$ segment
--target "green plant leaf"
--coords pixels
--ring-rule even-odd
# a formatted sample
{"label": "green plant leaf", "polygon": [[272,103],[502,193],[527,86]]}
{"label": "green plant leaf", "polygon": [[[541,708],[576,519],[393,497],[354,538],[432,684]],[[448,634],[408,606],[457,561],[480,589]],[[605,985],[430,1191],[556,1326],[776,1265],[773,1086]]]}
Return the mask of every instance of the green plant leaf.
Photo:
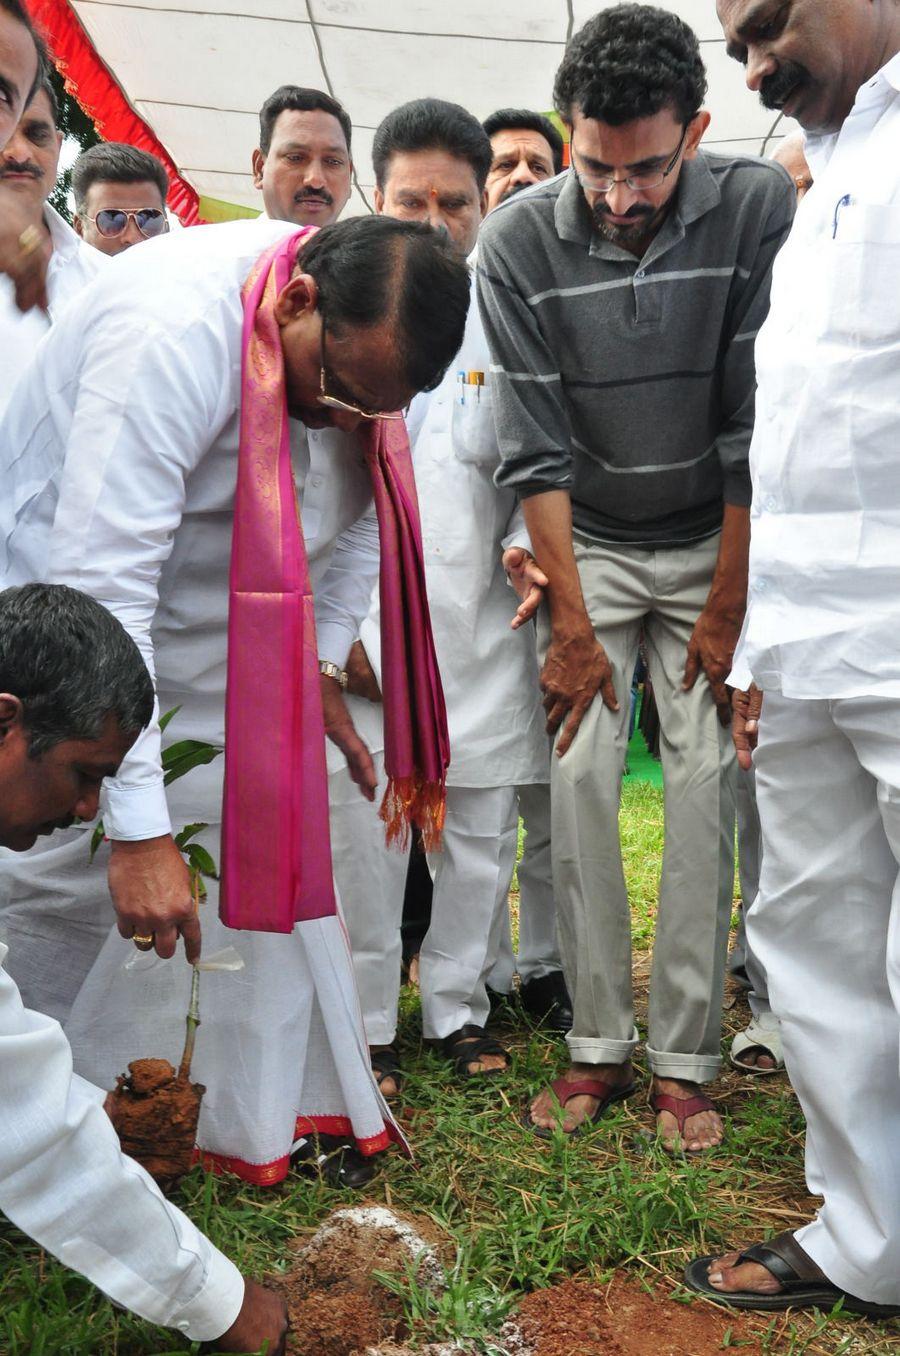
{"label": "green plant leaf", "polygon": [[103,822],[101,818],[95,827],[91,837],[89,856],[89,862],[93,862],[94,856],[105,838],[105,831]]}
{"label": "green plant leaf", "polygon": [[180,704],[171,709],[159,718],[159,728],[162,733],[166,728],[170,722],[179,712],[182,709]]}
{"label": "green plant leaf", "polygon": [[223,751],[208,745],[201,745],[193,751],[184,754],[175,761],[169,764],[164,773],[164,785],[168,785],[183,776],[197,766],[211,763]]}
{"label": "green plant leaf", "polygon": [[202,875],[214,879],[218,879],[215,862],[208,850],[198,843],[190,843],[185,850],[185,854],[191,866]]}

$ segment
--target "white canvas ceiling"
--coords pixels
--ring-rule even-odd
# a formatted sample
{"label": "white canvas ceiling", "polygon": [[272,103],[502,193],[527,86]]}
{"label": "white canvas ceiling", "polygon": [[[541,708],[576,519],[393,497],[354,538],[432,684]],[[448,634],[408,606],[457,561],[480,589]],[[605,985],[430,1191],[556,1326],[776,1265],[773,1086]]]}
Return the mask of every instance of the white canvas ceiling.
{"label": "white canvas ceiling", "polygon": [[[269,93],[284,82],[329,89],[347,108],[353,121],[356,188],[348,210],[357,211],[372,198],[371,140],[376,125],[390,109],[407,100],[428,95],[459,101],[481,119],[500,106],[527,106],[547,111],[552,105],[552,82],[568,35],[605,5],[594,0],[415,0],[182,0],[72,0],[72,5],[94,45],[134,107],[165,146],[185,179],[205,198],[250,208],[261,205],[248,171],[258,132],[257,110]],[[757,154],[776,120],[744,86],[742,69],[726,56],[713,0],[676,0],[671,6],[699,33],[709,74],[710,146]]]}

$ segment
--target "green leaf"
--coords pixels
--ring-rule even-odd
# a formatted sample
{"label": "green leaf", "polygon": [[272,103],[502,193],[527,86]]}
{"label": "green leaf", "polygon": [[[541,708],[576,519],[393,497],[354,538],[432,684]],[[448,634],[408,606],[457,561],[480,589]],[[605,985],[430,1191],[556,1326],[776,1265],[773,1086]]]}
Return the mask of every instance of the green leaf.
{"label": "green leaf", "polygon": [[176,846],[182,849],[200,832],[207,828],[209,824],[203,823],[193,823],[185,826],[174,839]]}
{"label": "green leaf", "polygon": [[185,850],[190,865],[202,875],[210,878],[218,879],[215,862],[208,850],[198,843],[191,843]]}
{"label": "green leaf", "polygon": [[208,750],[213,756],[221,751],[217,747],[204,742],[192,739],[185,739],[169,745],[162,750],[161,761],[164,769],[188,754],[201,750]]}
{"label": "green leaf", "polygon": [[166,767],[164,775],[164,785],[168,785],[185,775],[195,767],[211,763],[222,751],[207,745],[201,745],[195,751],[188,753]]}
{"label": "green leaf", "polygon": [[103,822],[101,818],[96,825],[91,837],[89,856],[89,862],[93,862],[96,853],[104,839],[105,833]]}
{"label": "green leaf", "polygon": [[171,721],[178,713],[182,709],[180,704],[166,712],[159,720],[159,728],[162,733]]}

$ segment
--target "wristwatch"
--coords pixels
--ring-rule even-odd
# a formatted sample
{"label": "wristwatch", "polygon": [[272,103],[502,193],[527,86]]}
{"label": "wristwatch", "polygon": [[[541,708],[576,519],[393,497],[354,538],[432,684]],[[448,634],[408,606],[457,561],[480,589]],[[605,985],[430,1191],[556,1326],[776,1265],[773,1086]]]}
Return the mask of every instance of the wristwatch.
{"label": "wristwatch", "polygon": [[323,660],[319,660],[319,667],[320,673],[324,676],[330,677],[338,682],[342,690],[346,690],[348,685],[348,676],[347,672],[331,661]]}

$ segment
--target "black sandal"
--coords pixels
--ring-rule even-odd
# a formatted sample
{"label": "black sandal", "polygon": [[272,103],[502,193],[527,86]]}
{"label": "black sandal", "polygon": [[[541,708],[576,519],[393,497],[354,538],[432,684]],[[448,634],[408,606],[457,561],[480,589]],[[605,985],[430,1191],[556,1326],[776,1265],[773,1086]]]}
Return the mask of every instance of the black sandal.
{"label": "black sandal", "polygon": [[685,1269],[684,1278],[687,1287],[715,1304],[736,1309],[775,1312],[798,1308],[813,1308],[829,1311],[841,1300],[844,1312],[875,1318],[890,1318],[900,1315],[900,1306],[882,1305],[852,1297],[827,1280],[818,1267],[796,1240],[792,1232],[788,1231],[766,1241],[752,1246],[740,1253],[736,1265],[745,1262],[753,1262],[761,1265],[782,1284],[781,1291],[768,1295],[753,1291],[720,1291],[709,1284],[709,1274],[716,1257],[697,1258]]}
{"label": "black sandal", "polygon": [[[510,1057],[508,1052],[499,1041],[488,1033],[484,1028],[473,1023],[467,1023],[458,1030],[450,1034],[441,1041],[442,1055],[453,1063],[456,1075],[461,1078],[488,1078],[506,1073],[510,1066]],[[469,1064],[479,1061],[484,1055],[500,1055],[507,1061],[505,1067],[473,1072],[469,1070]]]}
{"label": "black sandal", "polygon": [[[391,1078],[394,1082],[397,1091],[391,1097],[398,1097],[402,1091],[403,1079],[403,1074],[397,1054],[392,1046],[382,1049],[370,1051],[370,1062],[379,1090],[385,1078]],[[384,1094],[388,1101],[387,1094]]]}

